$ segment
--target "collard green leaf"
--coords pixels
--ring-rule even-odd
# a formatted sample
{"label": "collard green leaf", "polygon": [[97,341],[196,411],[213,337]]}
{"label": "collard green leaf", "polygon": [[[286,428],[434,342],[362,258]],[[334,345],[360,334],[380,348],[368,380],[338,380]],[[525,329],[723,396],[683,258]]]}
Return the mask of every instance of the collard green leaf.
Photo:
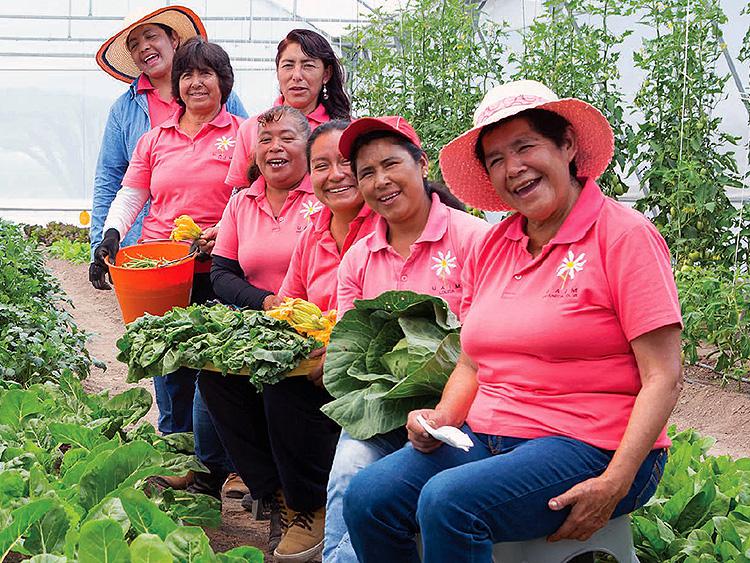
{"label": "collard green leaf", "polygon": [[235,563],[239,562],[248,563],[264,563],[264,556],[262,551],[257,548],[249,546],[240,546],[232,549],[218,555],[219,561],[223,563]]}
{"label": "collard green leaf", "polygon": [[34,524],[43,518],[48,511],[56,504],[52,499],[45,498],[32,501],[16,509],[11,512],[11,523],[4,529],[0,533],[0,560],[2,562],[18,540],[25,536]]}
{"label": "collard green leaf", "polygon": [[62,552],[65,540],[65,536],[70,526],[70,521],[66,512],[61,506],[54,506],[38,521],[33,524],[27,537],[24,542],[24,546],[31,554],[54,553],[58,553]]}
{"label": "collard green leaf", "polygon": [[43,412],[44,407],[37,394],[29,390],[11,389],[4,393],[0,399],[0,425],[7,425],[17,431],[22,430],[25,423],[28,419]]}
{"label": "collard green leaf", "polygon": [[207,560],[214,555],[213,551],[210,546],[208,538],[203,530],[198,527],[180,527],[169,534],[165,540],[165,543],[172,554],[179,562],[196,562],[202,560]]}
{"label": "collard green leaf", "polygon": [[90,450],[100,443],[107,441],[102,434],[94,430],[78,424],[68,423],[56,423],[54,422],[49,424],[49,429],[50,433],[57,444],[64,444],[73,447],[83,448]]}
{"label": "collard green leaf", "polygon": [[101,502],[91,509],[85,517],[84,522],[96,520],[110,519],[119,523],[122,528],[123,534],[127,534],[130,528],[131,524],[127,514],[124,509],[120,498],[114,497],[105,497]]}
{"label": "collard green leaf", "polygon": [[460,336],[456,333],[451,333],[441,341],[435,353],[423,364],[417,369],[410,373],[385,394],[384,398],[389,400],[420,396],[421,395],[439,397],[460,355]]}
{"label": "collard green leaf", "polygon": [[106,519],[90,521],[82,525],[80,533],[78,555],[80,563],[130,563],[130,552],[127,544],[124,540],[121,526],[113,520]]}
{"label": "collard green leaf", "polygon": [[174,559],[165,542],[158,535],[143,533],[134,539],[130,545],[130,553],[132,563],[172,563]]}
{"label": "collard green leaf", "polygon": [[163,512],[150,500],[145,495],[142,491],[130,488],[122,489],[118,494],[122,506],[130,521],[131,525],[136,532],[140,534],[154,534],[162,539],[166,539],[167,535],[178,527],[175,523],[168,515]]}

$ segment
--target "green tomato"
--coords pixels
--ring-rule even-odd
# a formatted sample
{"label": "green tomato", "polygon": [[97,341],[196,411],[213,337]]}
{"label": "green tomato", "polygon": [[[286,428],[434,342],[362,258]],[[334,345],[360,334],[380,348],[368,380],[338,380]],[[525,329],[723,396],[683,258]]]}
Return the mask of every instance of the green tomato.
{"label": "green tomato", "polygon": [[703,222],[699,220],[699,221],[696,222],[696,229],[699,231],[703,231],[705,226]]}
{"label": "green tomato", "polygon": [[701,256],[701,254],[697,251],[693,251],[688,254],[688,258],[694,261],[699,259]]}

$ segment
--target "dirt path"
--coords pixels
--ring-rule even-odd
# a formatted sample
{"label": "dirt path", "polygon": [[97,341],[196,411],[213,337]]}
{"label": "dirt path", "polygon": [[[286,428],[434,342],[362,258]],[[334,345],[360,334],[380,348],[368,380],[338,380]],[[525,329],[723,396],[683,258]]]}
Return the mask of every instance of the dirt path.
{"label": "dirt path", "polygon": [[[750,394],[739,389],[719,386],[710,371],[690,368],[686,372],[685,384],[677,406],[670,421],[680,429],[691,427],[718,439],[711,453],[718,455],[728,454],[734,457],[750,457]],[[116,341],[125,331],[113,291],[97,291],[88,283],[87,265],[75,265],[55,258],[47,263],[61,283],[74,305],[72,313],[78,326],[93,334],[88,346],[90,353],[107,364],[107,371],[94,369],[84,385],[89,392],[97,392],[107,388],[114,394],[130,387],[125,381],[127,367],[116,360]],[[223,551],[239,545],[255,545],[265,550],[268,525],[253,521],[236,500],[224,499],[222,525],[218,530],[207,530],[215,550]],[[156,425],[156,411],[154,405],[147,416],[148,421]],[[152,386],[148,380],[138,384],[152,391]]]}

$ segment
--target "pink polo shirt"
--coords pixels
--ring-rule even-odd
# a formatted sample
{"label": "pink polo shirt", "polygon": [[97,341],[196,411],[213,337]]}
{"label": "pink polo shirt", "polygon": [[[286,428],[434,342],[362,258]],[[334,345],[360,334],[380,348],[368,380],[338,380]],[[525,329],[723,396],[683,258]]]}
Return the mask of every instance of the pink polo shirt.
{"label": "pink polo shirt", "polygon": [[[464,268],[464,322],[461,334],[462,348],[478,366],[479,388],[466,422],[475,432],[523,438],[559,435],[571,437],[604,449],[615,450],[619,445],[641,386],[639,372],[630,342],[637,337],[664,326],[681,323],[681,314],[667,246],[658,231],[644,216],[604,196],[594,181],[587,181],[575,205],[555,236],[534,259],[527,250],[528,239],[523,230],[525,219],[517,213],[494,227],[473,250]],[[667,447],[670,443],[663,429],[654,447]]]}
{"label": "pink polo shirt", "polygon": [[173,97],[167,103],[159,96],[158,92],[145,74],[141,74],[136,87],[137,93],[145,93],[146,95],[149,113],[150,124],[152,129],[162,124],[173,115],[176,111],[180,110],[180,106]]}
{"label": "pink polo shirt", "polygon": [[437,194],[433,194],[428,220],[422,234],[412,246],[410,256],[405,260],[387,243],[387,222],[379,216],[373,233],[355,244],[344,257],[339,268],[337,294],[339,317],[354,306],[354,299],[372,299],[389,290],[407,290],[442,297],[448,304],[452,311],[458,315],[462,296],[461,272],[469,252],[475,243],[481,240],[490,226],[484,221],[467,213],[448,207],[439,200]]}
{"label": "pink polo shirt", "polygon": [[193,139],[180,130],[178,121],[182,111],[176,113],[162,125],[144,134],[138,142],[122,182],[124,186],[149,190],[151,199],[151,208],[143,223],[142,239],[168,238],[174,226],[174,219],[183,214],[190,215],[202,229],[216,224],[219,220],[231,194],[231,188],[223,182],[233,154],[235,141],[241,118],[227,112],[225,106],[211,122],[204,124]]}
{"label": "pink polo shirt", "polygon": [[365,204],[349,225],[349,229],[340,253],[330,230],[330,224],[332,216],[331,210],[324,206],[313,224],[305,230],[296,245],[289,268],[279,291],[281,297],[301,298],[313,302],[325,312],[336,308],[337,272],[342,258],[349,248],[356,242],[374,231],[378,216]]}
{"label": "pink polo shirt", "polygon": [[308,177],[296,188],[290,191],[277,219],[266,197],[265,179],[261,176],[252,186],[235,194],[230,200],[223,214],[213,254],[239,262],[248,282],[256,287],[277,293],[288,269],[295,245],[305,229],[324,207],[316,198]]}
{"label": "pink polo shirt", "polygon": [[[246,186],[248,182],[247,177],[248,166],[254,161],[255,146],[258,135],[258,114],[246,120],[241,126],[238,134],[235,155],[225,181],[229,186],[234,187]],[[316,129],[320,124],[331,120],[323,105],[319,104],[311,113],[306,116],[312,130]],[[284,105],[283,96],[274,101],[274,106]]]}

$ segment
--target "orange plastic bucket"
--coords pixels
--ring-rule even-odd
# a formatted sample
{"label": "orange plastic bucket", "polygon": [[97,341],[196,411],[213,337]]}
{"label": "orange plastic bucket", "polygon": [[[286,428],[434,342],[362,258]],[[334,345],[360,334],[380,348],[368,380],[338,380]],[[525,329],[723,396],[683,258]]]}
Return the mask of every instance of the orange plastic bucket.
{"label": "orange plastic bucket", "polygon": [[[168,241],[152,241],[121,248],[116,257],[115,265],[108,265],[125,324],[130,323],[144,314],[162,315],[176,306],[185,307],[190,304],[194,267],[194,255],[189,256],[189,244],[184,242]],[[121,266],[131,259],[141,257],[171,260],[185,257],[185,260],[159,268],[132,269]]]}

